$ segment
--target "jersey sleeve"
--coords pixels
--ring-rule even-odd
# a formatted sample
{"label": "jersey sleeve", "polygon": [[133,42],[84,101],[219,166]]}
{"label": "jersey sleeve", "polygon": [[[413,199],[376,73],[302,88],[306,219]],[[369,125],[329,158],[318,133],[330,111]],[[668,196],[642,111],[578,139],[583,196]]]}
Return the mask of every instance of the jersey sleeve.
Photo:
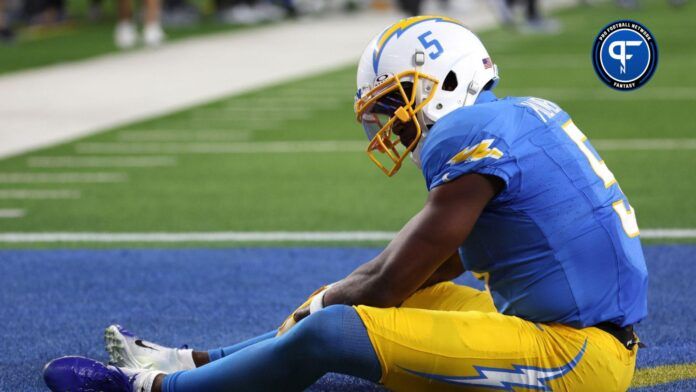
{"label": "jersey sleeve", "polygon": [[505,184],[505,190],[509,190],[512,182],[518,171],[515,159],[505,139],[496,133],[485,131],[469,131],[450,127],[446,129],[438,130],[438,135],[432,140],[428,140],[428,144],[424,149],[422,159],[423,164],[422,168],[428,190],[449,182],[465,174],[474,173],[492,175],[501,179]]}

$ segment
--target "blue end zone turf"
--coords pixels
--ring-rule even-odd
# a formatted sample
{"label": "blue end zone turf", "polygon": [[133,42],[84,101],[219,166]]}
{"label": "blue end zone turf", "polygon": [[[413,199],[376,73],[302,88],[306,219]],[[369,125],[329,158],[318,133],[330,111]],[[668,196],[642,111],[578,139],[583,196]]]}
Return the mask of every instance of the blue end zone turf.
{"label": "blue end zone turf", "polygon": [[[44,390],[40,375],[43,364],[58,356],[76,354],[106,360],[102,340],[102,331],[107,325],[117,322],[146,338],[169,345],[187,344],[198,349],[228,345],[275,328],[312,291],[322,284],[336,280],[378,253],[377,249],[347,248],[280,248],[276,249],[184,250],[112,250],[0,251],[0,317],[2,321],[0,353],[0,391]],[[696,266],[696,245],[646,246],[650,280],[650,317],[638,327],[641,338],[650,346],[639,353],[639,367],[678,363],[696,362],[696,336],[692,333],[696,320],[696,288],[692,272]],[[350,378],[329,375],[311,389],[318,391],[380,390],[371,384]],[[675,390],[696,389],[695,380],[641,390]],[[471,277],[467,276],[463,282],[479,285]]]}

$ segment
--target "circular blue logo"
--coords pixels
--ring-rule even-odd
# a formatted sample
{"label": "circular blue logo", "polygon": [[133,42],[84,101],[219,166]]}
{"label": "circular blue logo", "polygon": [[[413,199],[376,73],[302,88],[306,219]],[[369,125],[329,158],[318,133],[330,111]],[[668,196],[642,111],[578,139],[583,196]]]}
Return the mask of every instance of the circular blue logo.
{"label": "circular blue logo", "polygon": [[630,20],[619,20],[604,27],[596,37],[593,48],[593,62],[595,71],[603,82],[612,88],[625,91],[639,88],[651,78],[656,69],[658,57],[657,45],[651,32],[643,25],[638,22]]}

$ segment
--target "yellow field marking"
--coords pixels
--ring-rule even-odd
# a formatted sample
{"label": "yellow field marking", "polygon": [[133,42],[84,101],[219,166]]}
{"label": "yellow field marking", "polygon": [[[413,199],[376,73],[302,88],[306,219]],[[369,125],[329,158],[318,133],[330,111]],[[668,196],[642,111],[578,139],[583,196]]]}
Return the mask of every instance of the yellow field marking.
{"label": "yellow field marking", "polygon": [[635,373],[631,387],[634,388],[646,387],[678,381],[692,379],[696,379],[696,363],[690,363],[688,364],[680,364],[659,366],[650,368],[637,369]]}

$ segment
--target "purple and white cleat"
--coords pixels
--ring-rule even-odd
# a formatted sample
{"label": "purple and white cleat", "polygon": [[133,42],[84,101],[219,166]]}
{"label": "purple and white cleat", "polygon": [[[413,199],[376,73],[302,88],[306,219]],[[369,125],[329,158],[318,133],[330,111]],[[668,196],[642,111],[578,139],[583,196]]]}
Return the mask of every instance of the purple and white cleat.
{"label": "purple and white cleat", "polygon": [[113,366],[107,366],[97,361],[88,358],[77,356],[65,356],[53,360],[46,364],[43,371],[44,381],[51,391],[56,392],[94,392],[98,391],[107,392],[134,392],[133,383],[135,380],[135,375],[130,376],[120,369]]}
{"label": "purple and white cleat", "polygon": [[104,364],[89,358],[77,356],[67,356],[51,360],[44,368],[43,373],[44,381],[51,391],[56,392],[150,392],[154,381],[157,376],[164,373],[157,371],[123,368]]}
{"label": "purple and white cleat", "polygon": [[172,373],[177,371],[194,369],[195,365],[192,358],[192,350],[187,348],[176,348],[166,347],[147,340],[143,340],[119,325],[112,325],[105,329],[104,335],[106,351],[109,353],[111,364],[121,367],[136,369],[158,370],[167,373]]}

